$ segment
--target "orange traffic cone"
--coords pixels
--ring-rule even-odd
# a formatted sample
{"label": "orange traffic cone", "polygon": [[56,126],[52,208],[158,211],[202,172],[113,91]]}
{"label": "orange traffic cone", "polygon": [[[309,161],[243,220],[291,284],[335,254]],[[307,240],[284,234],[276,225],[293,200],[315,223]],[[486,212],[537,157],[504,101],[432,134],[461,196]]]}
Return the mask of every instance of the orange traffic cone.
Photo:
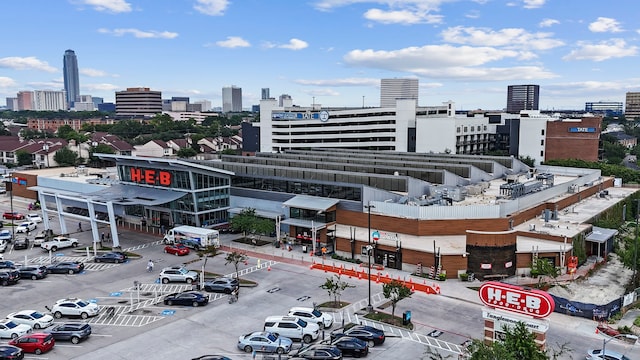
{"label": "orange traffic cone", "polygon": [[267,268],[268,271],[271,271],[271,267],[270,264]]}
{"label": "orange traffic cone", "polygon": [[595,334],[599,334],[599,330],[596,326],[595,333]]}

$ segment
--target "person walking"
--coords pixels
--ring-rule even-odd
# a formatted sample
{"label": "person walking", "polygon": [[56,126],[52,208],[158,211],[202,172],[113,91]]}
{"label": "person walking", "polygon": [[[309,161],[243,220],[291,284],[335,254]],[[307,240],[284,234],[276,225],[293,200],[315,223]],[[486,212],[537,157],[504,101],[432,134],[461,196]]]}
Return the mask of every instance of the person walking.
{"label": "person walking", "polygon": [[78,231],[81,232],[82,230],[82,225],[80,221],[78,224]]}
{"label": "person walking", "polygon": [[111,237],[110,232],[107,232],[106,237],[107,242],[110,242],[111,241]]}
{"label": "person walking", "polygon": [[152,272],[154,267],[154,264],[152,260],[149,260],[147,264],[147,270],[148,272]]}

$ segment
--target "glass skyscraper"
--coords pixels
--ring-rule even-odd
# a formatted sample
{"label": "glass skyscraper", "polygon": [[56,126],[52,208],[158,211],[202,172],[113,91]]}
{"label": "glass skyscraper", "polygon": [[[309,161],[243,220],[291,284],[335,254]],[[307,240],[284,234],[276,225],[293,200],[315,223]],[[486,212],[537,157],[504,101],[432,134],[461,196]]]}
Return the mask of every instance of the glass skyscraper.
{"label": "glass skyscraper", "polygon": [[66,97],[67,107],[71,108],[79,95],[80,95],[79,86],[79,75],[77,62],[77,58],[73,50],[66,50],[64,54],[63,61],[64,87],[66,93]]}

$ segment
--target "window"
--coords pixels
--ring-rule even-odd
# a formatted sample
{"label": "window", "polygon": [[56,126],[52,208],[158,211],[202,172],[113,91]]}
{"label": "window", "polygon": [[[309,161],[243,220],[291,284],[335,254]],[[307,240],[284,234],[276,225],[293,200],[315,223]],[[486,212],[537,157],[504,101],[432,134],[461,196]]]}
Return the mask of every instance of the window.
{"label": "window", "polygon": [[459,133],[461,132],[461,128],[459,127],[457,127],[456,132]]}
{"label": "window", "polygon": [[541,135],[544,136],[545,134],[545,130],[543,129],[541,129]]}

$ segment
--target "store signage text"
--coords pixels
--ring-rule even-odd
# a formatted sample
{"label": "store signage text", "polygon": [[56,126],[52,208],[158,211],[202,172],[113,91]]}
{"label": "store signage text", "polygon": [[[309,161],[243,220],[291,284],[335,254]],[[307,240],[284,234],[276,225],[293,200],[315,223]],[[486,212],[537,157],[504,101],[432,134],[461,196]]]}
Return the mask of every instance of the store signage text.
{"label": "store signage text", "polygon": [[480,287],[479,292],[480,300],[489,307],[527,315],[537,318],[543,318],[549,316],[554,310],[555,303],[553,299],[548,293],[538,290],[527,290],[521,287],[497,282],[487,282]]}
{"label": "store signage text", "polygon": [[151,185],[171,186],[171,173],[167,171],[151,169],[135,168],[130,168],[130,173],[131,181],[137,183]]}
{"label": "store signage text", "polygon": [[282,112],[280,113],[272,113],[272,119],[293,120],[304,120],[319,119],[326,121],[323,116],[321,119],[321,113],[302,112],[304,113],[286,112]]}
{"label": "store signage text", "polygon": [[596,128],[594,127],[572,127],[568,128],[568,131],[572,133],[594,133],[596,132]]}

